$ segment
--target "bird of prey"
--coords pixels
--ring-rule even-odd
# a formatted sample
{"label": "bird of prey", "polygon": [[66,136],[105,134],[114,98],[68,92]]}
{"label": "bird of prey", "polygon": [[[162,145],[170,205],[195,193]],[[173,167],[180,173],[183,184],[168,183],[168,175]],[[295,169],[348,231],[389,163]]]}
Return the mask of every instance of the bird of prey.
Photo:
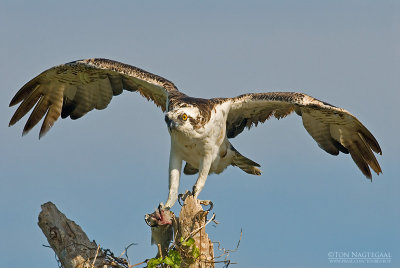
{"label": "bird of prey", "polygon": [[246,128],[250,128],[264,122],[272,117],[280,119],[294,112],[302,118],[304,127],[321,148],[330,154],[337,155],[341,152],[350,155],[363,174],[368,178],[372,178],[370,168],[379,175],[381,168],[373,152],[381,154],[381,149],[377,141],[367,128],[354,116],[344,109],[329,104],[302,93],[278,92],[245,94],[231,98],[220,98],[206,99],[190,97],[179,91],[173,83],[163,78],[133,66],[107,59],[96,58],[75,61],[53,67],[43,72],[24,85],[11,100],[10,106],[21,103],[10,120],[9,126],[13,125],[33,108],[23,130],[23,134],[27,133],[44,117],[40,131],[39,138],[45,134],[59,117],[77,119],[94,109],[105,109],[113,97],[120,94],[125,90],[139,93],[159,106],[164,113],[166,124],[171,137],[171,145],[169,163],[169,194],[164,208],[171,208],[177,200],[179,183],[183,160],[186,164],[182,172],[186,174],[199,174],[192,193],[196,198],[203,188],[209,174],[222,172],[230,165],[238,167],[248,174],[261,175],[260,165],[239,153],[232,145],[229,139],[236,137]]}

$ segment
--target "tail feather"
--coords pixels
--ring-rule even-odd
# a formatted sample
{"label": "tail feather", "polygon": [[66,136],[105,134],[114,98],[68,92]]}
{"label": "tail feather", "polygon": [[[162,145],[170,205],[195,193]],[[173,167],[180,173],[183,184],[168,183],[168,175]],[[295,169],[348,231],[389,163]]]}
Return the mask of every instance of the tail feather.
{"label": "tail feather", "polygon": [[199,170],[195,168],[188,163],[187,162],[184,168],[184,174],[189,175],[193,175],[199,172]]}
{"label": "tail feather", "polygon": [[261,170],[257,167],[260,167],[261,166],[257,163],[247,158],[242,155],[232,146],[232,148],[235,152],[235,156],[233,157],[231,165],[234,166],[236,166],[243,170],[245,172],[249,174],[256,175],[261,175]]}

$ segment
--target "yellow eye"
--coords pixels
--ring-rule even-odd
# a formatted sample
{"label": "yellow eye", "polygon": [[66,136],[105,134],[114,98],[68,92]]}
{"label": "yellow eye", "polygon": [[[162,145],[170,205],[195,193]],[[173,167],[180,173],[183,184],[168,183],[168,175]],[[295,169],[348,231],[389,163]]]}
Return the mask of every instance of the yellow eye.
{"label": "yellow eye", "polygon": [[182,120],[185,121],[189,118],[188,117],[185,113],[182,115]]}

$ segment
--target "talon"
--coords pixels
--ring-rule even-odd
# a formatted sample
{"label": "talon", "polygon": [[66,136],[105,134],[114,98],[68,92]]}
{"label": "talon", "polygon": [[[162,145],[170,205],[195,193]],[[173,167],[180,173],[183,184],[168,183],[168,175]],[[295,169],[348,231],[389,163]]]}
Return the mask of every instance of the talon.
{"label": "talon", "polygon": [[[193,195],[190,191],[186,190],[185,194],[179,194],[178,197],[178,203],[182,206],[184,205],[182,204],[183,202],[184,203],[187,197]],[[181,204],[181,199],[182,201],[182,202]]]}
{"label": "talon", "polygon": [[206,210],[204,211],[211,211],[213,208],[213,202],[209,200],[202,200],[201,199],[200,204],[206,206],[211,206]]}
{"label": "talon", "polygon": [[192,193],[188,192],[194,197],[196,197],[196,191],[195,186],[193,186],[192,191]]}
{"label": "talon", "polygon": [[192,192],[188,190],[186,190],[184,195],[187,197],[187,196],[192,195]]}
{"label": "talon", "polygon": [[181,203],[181,199],[184,204],[184,200],[187,198],[183,195],[185,194],[179,194],[178,197],[178,203],[182,206],[184,205]]}

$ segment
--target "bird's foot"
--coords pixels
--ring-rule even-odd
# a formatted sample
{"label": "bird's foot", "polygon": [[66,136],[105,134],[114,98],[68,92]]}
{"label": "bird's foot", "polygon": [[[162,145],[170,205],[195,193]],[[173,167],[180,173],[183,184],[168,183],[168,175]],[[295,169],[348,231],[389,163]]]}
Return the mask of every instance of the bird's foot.
{"label": "bird's foot", "polygon": [[189,190],[185,190],[187,191],[183,194],[179,194],[178,197],[178,202],[182,207],[185,201],[188,196],[192,196],[193,195]]}
{"label": "bird's foot", "polygon": [[204,211],[211,211],[213,208],[213,202],[210,200],[199,200],[201,205],[208,206],[210,207]]}
{"label": "bird's foot", "polygon": [[[178,201],[181,206],[183,206],[184,203],[186,198],[189,196],[193,196],[196,200],[197,198],[198,197],[194,194],[195,190],[193,188],[193,192],[186,190],[185,194],[179,194],[178,197]],[[208,206],[210,207],[205,211],[209,211],[212,210],[213,206],[213,204],[211,200],[199,200],[201,205]]]}

